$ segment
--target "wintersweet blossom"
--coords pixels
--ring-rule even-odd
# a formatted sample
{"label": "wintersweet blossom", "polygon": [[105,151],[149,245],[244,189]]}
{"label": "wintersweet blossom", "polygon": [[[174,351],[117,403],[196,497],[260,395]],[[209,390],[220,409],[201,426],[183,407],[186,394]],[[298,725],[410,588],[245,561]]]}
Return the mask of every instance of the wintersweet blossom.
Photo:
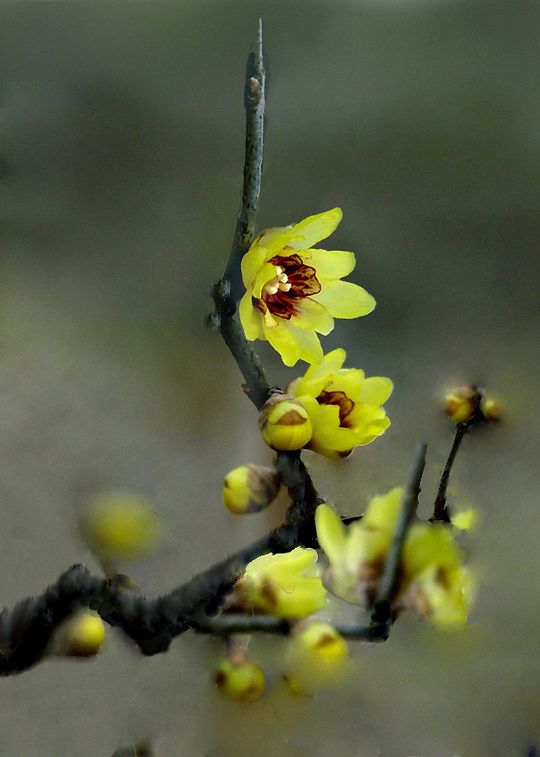
{"label": "wintersweet blossom", "polygon": [[[399,570],[399,586],[394,602],[394,611],[412,610],[438,627],[448,629],[460,626],[467,622],[467,612],[471,603],[472,595],[470,574],[462,564],[462,556],[449,526],[417,521],[410,526],[404,543]],[[372,499],[363,518],[345,528],[339,516],[329,505],[320,505],[316,512],[317,538],[329,561],[327,585],[334,594],[350,602],[369,606],[373,603],[385,563],[403,498],[403,489],[397,488],[384,495]]]}
{"label": "wintersweet blossom", "polygon": [[311,422],[312,434],[307,447],[329,458],[347,457],[356,446],[368,444],[386,431],[390,423],[382,406],[394,389],[390,379],[383,377],[366,377],[363,370],[342,368],[346,358],[345,349],[338,348],[325,355],[320,365],[309,367],[304,376],[293,381],[287,390],[305,406]]}
{"label": "wintersweet blossom", "polygon": [[246,611],[256,611],[289,618],[301,618],[310,615],[323,607],[326,601],[326,591],[319,576],[316,564],[317,554],[316,550],[297,547],[288,553],[278,554],[271,553],[260,556],[248,564],[244,573],[235,585],[234,600]]}
{"label": "wintersweet blossom", "polygon": [[243,281],[246,291],[239,305],[239,315],[246,337],[251,341],[258,339],[268,341],[279,354],[286,365],[292,366],[300,359],[310,363],[319,363],[323,356],[318,334],[327,335],[334,328],[334,318],[353,318],[369,314],[375,307],[375,299],[361,287],[341,279],[351,273],[355,266],[355,256],[353,252],[316,249],[311,246],[326,238],[336,229],[342,218],[342,209],[335,208],[326,212],[308,217],[295,225],[265,230],[255,240],[242,260],[241,267]]}

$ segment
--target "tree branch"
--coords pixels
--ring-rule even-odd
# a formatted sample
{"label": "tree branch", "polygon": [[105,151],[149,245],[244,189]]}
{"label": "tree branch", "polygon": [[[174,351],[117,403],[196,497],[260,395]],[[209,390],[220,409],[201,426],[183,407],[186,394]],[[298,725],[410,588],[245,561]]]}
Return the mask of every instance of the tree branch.
{"label": "tree branch", "polygon": [[451,522],[450,509],[446,499],[448,483],[453,465],[461,444],[465,436],[473,424],[469,421],[457,424],[452,446],[444,467],[441,477],[436,498],[434,504],[433,513],[429,520],[432,522],[440,522],[449,524]]}

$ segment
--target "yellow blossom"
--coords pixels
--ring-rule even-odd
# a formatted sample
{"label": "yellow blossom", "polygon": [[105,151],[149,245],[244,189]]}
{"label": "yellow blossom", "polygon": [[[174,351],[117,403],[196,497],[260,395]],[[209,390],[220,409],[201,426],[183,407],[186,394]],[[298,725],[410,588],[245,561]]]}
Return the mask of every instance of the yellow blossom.
{"label": "yellow blossom", "polygon": [[273,468],[251,464],[236,467],[224,477],[223,494],[224,505],[234,514],[254,513],[259,512],[271,504],[277,495],[280,487],[280,479],[277,471]]}
{"label": "yellow blossom", "polygon": [[319,505],[316,511],[316,527],[318,540],[328,559],[330,567],[326,579],[327,585],[335,595],[353,603],[367,604],[373,599],[379,579],[383,571],[386,555],[392,541],[393,532],[403,497],[403,489],[395,488],[385,495],[374,497],[369,504],[366,513],[361,520],[345,527],[337,513],[327,504]]}
{"label": "yellow blossom", "polygon": [[348,456],[356,446],[368,444],[384,433],[390,423],[382,406],[390,396],[393,386],[390,379],[382,377],[366,377],[363,370],[342,368],[346,358],[345,349],[338,348],[325,355],[320,365],[309,367],[304,376],[293,381],[287,390],[298,399],[306,409],[311,421],[312,435],[307,447],[329,458],[342,458]]}
{"label": "yellow blossom", "polygon": [[293,397],[277,390],[271,395],[262,408],[259,417],[259,426],[264,442],[275,450],[288,451],[300,449],[308,443],[312,434],[312,424],[306,409],[303,404]]}
{"label": "yellow blossom", "polygon": [[347,646],[343,638],[330,623],[320,621],[307,621],[294,630],[287,647],[285,680],[293,693],[303,695],[312,695],[316,689],[333,685],[342,679],[348,655]]}
{"label": "yellow blossom", "polygon": [[323,607],[326,601],[326,592],[323,586],[316,566],[317,554],[316,550],[297,547],[288,553],[278,554],[271,553],[260,556],[248,564],[244,573],[235,586],[234,598],[245,611],[253,611],[266,613],[281,617],[292,618],[300,618],[310,615]]}
{"label": "yellow blossom", "polygon": [[[394,601],[396,610],[411,609],[442,629],[464,625],[472,597],[470,573],[462,566],[462,556],[449,526],[416,521],[409,527],[401,554],[398,590]],[[373,603],[384,568],[403,498],[403,489],[395,488],[387,494],[372,499],[363,518],[345,528],[337,513],[328,505],[320,505],[316,512],[316,525],[318,541],[329,561],[327,584],[333,593],[347,601],[369,606]]]}
{"label": "yellow blossom", "polygon": [[331,234],[341,221],[342,213],[338,207],[320,214],[311,216],[292,226],[265,230],[257,237],[244,257],[241,266],[243,281],[246,291],[239,305],[239,315],[246,337],[250,340],[260,339],[268,341],[279,354],[286,365],[292,366],[300,359],[310,363],[319,363],[323,356],[318,334],[327,335],[334,328],[334,317],[350,319],[370,313],[375,306],[374,298],[358,285],[340,280],[351,273],[356,265],[354,253],[346,251],[328,251],[311,247]]}
{"label": "yellow blossom", "polygon": [[105,639],[105,627],[100,617],[94,612],[87,610],[81,610],[64,622],[59,630],[56,642],[58,653],[65,656],[88,657],[96,655],[99,651]]}

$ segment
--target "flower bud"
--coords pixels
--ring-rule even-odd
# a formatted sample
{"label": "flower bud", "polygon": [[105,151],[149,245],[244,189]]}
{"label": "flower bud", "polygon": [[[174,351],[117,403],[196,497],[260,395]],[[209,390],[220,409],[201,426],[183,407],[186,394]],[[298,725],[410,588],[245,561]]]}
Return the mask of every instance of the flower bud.
{"label": "flower bud", "polygon": [[292,635],[287,652],[287,671],[284,677],[292,693],[302,695],[312,695],[317,688],[330,686],[341,680],[348,655],[347,646],[343,638],[330,623],[319,621],[313,621],[306,624],[302,623]]}
{"label": "flower bud", "polygon": [[501,403],[489,396],[484,396],[480,403],[480,410],[483,416],[486,421],[500,421],[503,410]]}
{"label": "flower bud", "polygon": [[96,655],[102,646],[105,636],[105,627],[100,617],[96,613],[86,610],[78,612],[63,624],[59,630],[56,645],[58,654],[65,656],[87,657]]}
{"label": "flower bud", "polygon": [[471,419],[477,409],[479,397],[476,389],[468,386],[463,386],[454,389],[446,395],[445,400],[446,411],[450,419],[456,423],[462,423]]}
{"label": "flower bud", "polygon": [[280,479],[275,469],[252,464],[240,466],[229,472],[224,480],[223,495],[224,504],[232,512],[236,514],[252,513],[259,512],[271,504],[277,495],[280,487]]}
{"label": "flower bud", "polygon": [[259,426],[264,442],[277,451],[289,451],[301,449],[310,441],[312,434],[312,428],[309,416],[303,404],[294,398],[281,392],[275,392],[267,401],[261,411],[259,418]]}
{"label": "flower bud", "polygon": [[142,498],[135,494],[120,491],[103,494],[90,503],[80,522],[80,530],[86,542],[98,557],[107,560],[118,560],[136,558],[152,551],[158,539],[158,521],[156,516]]}
{"label": "flower bud", "polygon": [[261,698],[265,689],[265,677],[261,668],[256,664],[246,659],[236,662],[224,658],[218,666],[215,677],[216,684],[221,693],[237,702],[246,703],[254,702]]}

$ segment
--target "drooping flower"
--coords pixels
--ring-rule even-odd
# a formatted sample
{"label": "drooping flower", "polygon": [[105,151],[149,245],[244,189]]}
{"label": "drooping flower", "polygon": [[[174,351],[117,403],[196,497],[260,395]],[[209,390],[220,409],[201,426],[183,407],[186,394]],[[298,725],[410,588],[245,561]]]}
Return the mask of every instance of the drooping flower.
{"label": "drooping flower", "polygon": [[328,237],[341,222],[342,212],[338,207],[326,212],[308,217],[292,226],[264,230],[255,240],[243,258],[241,266],[243,281],[246,291],[239,305],[239,315],[246,337],[250,340],[260,339],[268,341],[279,354],[286,365],[292,366],[300,359],[310,363],[319,363],[323,356],[318,334],[328,335],[334,327],[334,318],[353,318],[369,314],[375,306],[375,299],[360,286],[340,280],[351,273],[355,266],[355,257],[353,252],[314,249],[312,245]]}
{"label": "drooping flower", "polygon": [[[416,522],[409,527],[404,544],[398,573],[399,583],[394,602],[394,611],[411,610],[440,628],[454,628],[466,623],[472,596],[470,574],[463,565],[462,556],[449,526],[434,523]],[[347,601],[370,607],[373,603],[384,567],[403,498],[403,489],[397,488],[384,495],[372,499],[363,518],[345,528],[336,512],[329,505],[320,505],[316,512],[317,537],[329,561],[329,569],[326,583],[333,593]]]}
{"label": "drooping flower", "polygon": [[368,444],[383,433],[391,425],[382,406],[389,397],[393,388],[391,380],[384,377],[366,377],[363,370],[342,368],[346,358],[345,349],[338,348],[325,355],[320,365],[309,367],[304,376],[293,381],[288,388],[289,393],[296,397],[306,408],[312,425],[312,435],[307,447],[329,458],[347,457],[356,446]]}
{"label": "drooping flower", "polygon": [[278,554],[271,553],[260,556],[248,564],[244,573],[235,585],[233,601],[241,606],[243,610],[261,612],[288,618],[303,618],[322,608],[326,601],[326,594],[316,566],[317,554],[316,550],[297,547],[288,553]]}
{"label": "drooping flower", "polygon": [[346,642],[336,629],[329,623],[322,621],[313,621],[309,620],[301,622],[294,628],[287,646],[284,678],[290,690],[295,694],[307,696],[313,695],[318,689],[332,686],[342,681],[346,668],[348,653]]}

